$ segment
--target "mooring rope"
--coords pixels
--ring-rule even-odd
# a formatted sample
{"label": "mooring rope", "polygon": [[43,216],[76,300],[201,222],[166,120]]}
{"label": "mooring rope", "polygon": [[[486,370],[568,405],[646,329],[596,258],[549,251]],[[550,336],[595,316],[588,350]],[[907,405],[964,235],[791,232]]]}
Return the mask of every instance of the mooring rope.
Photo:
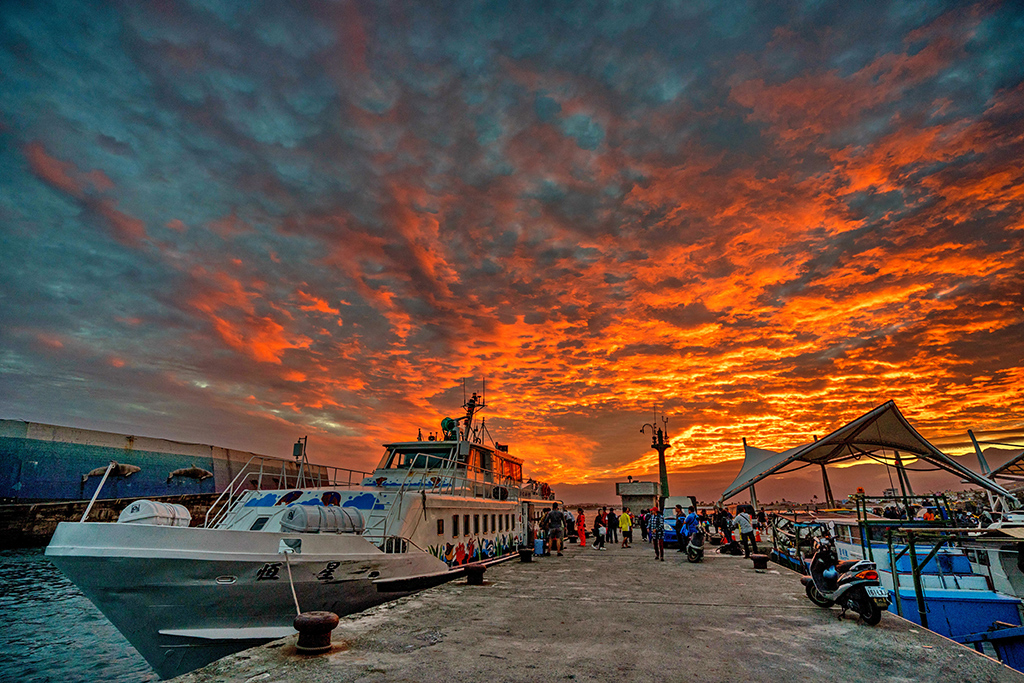
{"label": "mooring rope", "polygon": [[283,552],[286,561],[286,565],[289,581],[289,583],[296,609],[297,615],[301,615],[302,613],[298,602],[293,580],[289,557],[290,552]]}

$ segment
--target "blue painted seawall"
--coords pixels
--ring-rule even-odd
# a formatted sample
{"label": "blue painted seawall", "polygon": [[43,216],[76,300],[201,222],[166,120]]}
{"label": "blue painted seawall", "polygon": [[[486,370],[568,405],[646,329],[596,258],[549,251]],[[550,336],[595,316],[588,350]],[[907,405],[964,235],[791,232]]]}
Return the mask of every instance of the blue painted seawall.
{"label": "blue painted seawall", "polygon": [[[0,420],[0,503],[19,503],[90,499],[97,489],[101,476],[86,477],[90,471],[107,466],[110,461],[136,466],[141,469],[126,477],[109,476],[99,498],[106,499],[221,492],[254,454],[212,446],[12,420]],[[202,480],[177,476],[167,480],[173,471],[195,466],[215,475]]]}

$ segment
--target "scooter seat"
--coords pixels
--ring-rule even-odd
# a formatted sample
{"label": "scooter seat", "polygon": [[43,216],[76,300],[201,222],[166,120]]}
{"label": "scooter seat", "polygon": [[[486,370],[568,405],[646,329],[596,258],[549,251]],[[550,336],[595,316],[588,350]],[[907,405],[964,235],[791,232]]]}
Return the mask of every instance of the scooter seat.
{"label": "scooter seat", "polygon": [[860,560],[848,560],[836,563],[836,571],[840,574],[845,573],[851,569]]}

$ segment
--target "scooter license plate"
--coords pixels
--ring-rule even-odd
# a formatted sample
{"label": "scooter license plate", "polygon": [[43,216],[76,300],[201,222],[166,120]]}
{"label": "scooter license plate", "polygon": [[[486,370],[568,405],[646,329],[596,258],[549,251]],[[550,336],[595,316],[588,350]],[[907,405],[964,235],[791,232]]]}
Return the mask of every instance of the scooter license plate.
{"label": "scooter license plate", "polygon": [[888,594],[887,590],[879,586],[867,586],[866,589],[867,595],[871,598],[878,604],[883,604],[887,605],[889,602]]}

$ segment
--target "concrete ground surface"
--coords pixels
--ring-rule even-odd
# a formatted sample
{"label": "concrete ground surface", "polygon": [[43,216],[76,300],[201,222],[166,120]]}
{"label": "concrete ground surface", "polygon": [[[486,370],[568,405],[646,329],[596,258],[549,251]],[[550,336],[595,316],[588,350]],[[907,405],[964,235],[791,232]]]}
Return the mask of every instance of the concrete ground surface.
{"label": "concrete ground surface", "polygon": [[394,681],[452,683],[456,681],[787,681],[1024,681],[1023,675],[995,661],[886,612],[874,628],[861,623],[854,614],[838,620],[839,608],[821,609],[808,602],[796,574],[772,564],[765,573],[754,571],[751,560],[716,554],[711,547],[703,563],[689,564],[683,554],[669,548],[664,562],[655,561],[651,546],[639,542],[627,550],[610,544],[605,552],[569,545],[564,556],[538,557],[532,563],[508,562],[488,569],[483,587],[467,586],[463,579],[340,620],[330,653],[314,656],[297,655],[294,636],[233,655],[174,680],[180,683],[240,683]]}

